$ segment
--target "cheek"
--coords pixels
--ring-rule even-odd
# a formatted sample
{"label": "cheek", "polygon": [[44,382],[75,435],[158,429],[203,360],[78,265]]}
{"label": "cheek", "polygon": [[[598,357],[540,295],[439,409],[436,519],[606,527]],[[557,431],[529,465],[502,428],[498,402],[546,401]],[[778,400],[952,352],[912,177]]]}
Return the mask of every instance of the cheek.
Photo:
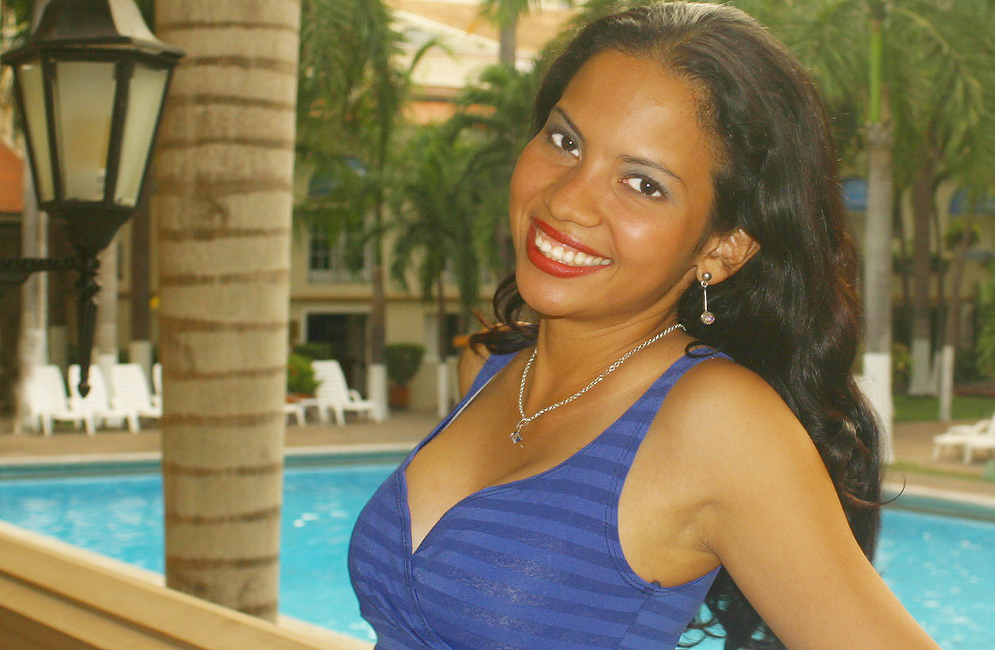
{"label": "cheek", "polygon": [[685,224],[678,223],[672,215],[654,215],[653,219],[616,220],[612,225],[612,237],[615,243],[617,254],[633,268],[641,269],[650,274],[664,273],[668,276],[675,272],[678,276],[683,274],[690,262],[697,239],[695,232]]}
{"label": "cheek", "polygon": [[511,179],[509,200],[511,227],[514,233],[521,223],[527,222],[528,214],[527,207],[540,193],[542,184],[540,180],[542,175],[542,166],[539,159],[534,150],[534,139],[523,151],[517,162]]}

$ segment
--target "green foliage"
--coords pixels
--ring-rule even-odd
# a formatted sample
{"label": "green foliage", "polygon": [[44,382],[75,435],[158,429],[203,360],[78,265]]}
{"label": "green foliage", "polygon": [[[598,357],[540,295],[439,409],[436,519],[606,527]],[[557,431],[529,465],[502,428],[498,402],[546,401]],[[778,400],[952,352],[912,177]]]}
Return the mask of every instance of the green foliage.
{"label": "green foliage", "polygon": [[908,345],[900,343],[894,343],[892,346],[891,360],[892,364],[892,392],[898,394],[903,394],[907,392],[911,374],[912,359]]}
{"label": "green foliage", "polygon": [[[895,422],[918,421],[936,421],[938,411],[938,398],[911,396],[896,393],[894,396]],[[989,418],[995,410],[995,397],[954,395],[951,407],[953,419],[968,419],[977,420]]]}
{"label": "green foliage", "polygon": [[531,104],[537,88],[537,73],[496,65],[483,70],[479,82],[464,89],[458,100],[458,112],[446,123],[412,128],[405,147],[398,154],[391,201],[396,239],[391,275],[406,288],[408,270],[415,269],[423,298],[431,298],[441,276],[447,272],[457,284],[464,313],[469,313],[479,301],[481,277],[485,269],[503,274],[512,268],[513,256],[507,228],[508,190],[516,159],[531,136]]}
{"label": "green foliage", "polygon": [[393,207],[396,236],[391,274],[402,287],[407,287],[407,270],[412,267],[416,270],[422,297],[429,300],[440,278],[448,269],[456,278],[465,312],[472,309],[480,296],[480,263],[474,243],[475,216],[473,202],[476,189],[469,168],[472,161],[472,152],[453,129],[446,125],[430,125],[416,129],[402,154],[406,174],[398,179]]}
{"label": "green foliage", "polygon": [[293,349],[293,353],[307,358],[313,360],[326,360],[333,359],[333,352],[330,343],[309,342],[296,345]]}
{"label": "green foliage", "polygon": [[464,88],[457,102],[459,110],[450,122],[450,127],[459,133],[466,146],[465,194],[473,217],[473,242],[485,267],[502,276],[513,269],[514,262],[509,237],[507,219],[510,181],[518,156],[533,135],[532,108],[543,64],[539,62],[535,69],[526,72],[500,65],[490,66],[481,73],[478,83]]}
{"label": "green foliage", "polygon": [[342,233],[350,234],[346,264],[353,270],[359,270],[368,244],[374,241],[374,255],[379,259],[379,242],[384,230],[381,215],[391,142],[407,92],[408,74],[396,64],[401,36],[391,27],[391,15],[383,0],[303,0],[298,87],[297,168],[304,177],[318,180],[321,188],[298,198],[294,216],[299,226],[323,229],[332,245]]}
{"label": "green foliage", "polygon": [[955,384],[965,384],[978,382],[984,377],[979,373],[977,365],[977,355],[975,349],[958,349],[955,351],[954,376],[954,380]]}
{"label": "green foliage", "polygon": [[[990,277],[981,286],[981,293],[978,306],[979,331],[975,345],[976,349],[977,368],[980,373],[991,379],[995,379],[995,280]],[[992,269],[988,270],[991,275]]]}
{"label": "green foliage", "polygon": [[313,395],[319,384],[316,379],[310,358],[299,354],[290,354],[288,358],[287,369],[287,392],[293,394]]}
{"label": "green foliage", "polygon": [[[966,223],[962,219],[958,219],[951,222],[944,235],[944,239],[945,249],[952,251],[957,249],[961,244],[966,228]],[[980,229],[977,224],[972,223],[967,231],[968,247],[975,245],[979,241],[980,233]]]}
{"label": "green foliage", "polygon": [[385,349],[385,358],[387,375],[391,383],[397,386],[406,386],[411,380],[420,368],[425,351],[424,345],[410,343],[396,343],[387,345]]}

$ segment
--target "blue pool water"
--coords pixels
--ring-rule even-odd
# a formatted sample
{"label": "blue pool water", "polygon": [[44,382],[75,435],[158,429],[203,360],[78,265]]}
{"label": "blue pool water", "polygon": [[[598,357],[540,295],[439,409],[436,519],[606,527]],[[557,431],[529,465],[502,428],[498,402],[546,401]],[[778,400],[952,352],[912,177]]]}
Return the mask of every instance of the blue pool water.
{"label": "blue pool water", "polygon": [[[995,632],[995,523],[974,521],[888,510],[884,516],[884,531],[876,563],[883,576],[908,609],[945,650],[992,650]],[[364,639],[373,639],[370,628],[359,618],[357,606],[348,583],[345,552],[352,525],[367,498],[392,469],[390,464],[287,469],[285,485],[281,577],[281,611],[288,615]],[[161,480],[158,475],[124,475],[104,478],[26,479],[0,481],[0,519],[157,572],[163,572],[163,546]],[[702,650],[714,650],[722,646],[716,641],[696,646]]]}

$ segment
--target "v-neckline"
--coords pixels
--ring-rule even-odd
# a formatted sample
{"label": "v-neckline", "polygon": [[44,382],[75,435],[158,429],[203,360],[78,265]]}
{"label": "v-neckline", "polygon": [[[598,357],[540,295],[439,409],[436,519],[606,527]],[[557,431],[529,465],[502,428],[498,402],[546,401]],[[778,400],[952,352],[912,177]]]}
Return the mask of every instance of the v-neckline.
{"label": "v-neckline", "polygon": [[426,542],[440,526],[447,516],[465,503],[498,490],[513,489],[517,486],[546,476],[567,466],[605,436],[638,405],[647,398],[654,389],[669,376],[688,355],[681,355],[670,364],[623,413],[587,443],[553,466],[531,475],[496,484],[486,486],[468,494],[454,503],[436,520],[416,547],[413,540],[412,522],[406,474],[407,468],[420,450],[449,426],[509,362],[518,352],[510,354],[476,390],[466,396],[459,406],[413,449],[398,468],[396,475],[399,494],[398,501],[401,512],[404,535],[405,564],[410,572],[412,559],[424,548]]}

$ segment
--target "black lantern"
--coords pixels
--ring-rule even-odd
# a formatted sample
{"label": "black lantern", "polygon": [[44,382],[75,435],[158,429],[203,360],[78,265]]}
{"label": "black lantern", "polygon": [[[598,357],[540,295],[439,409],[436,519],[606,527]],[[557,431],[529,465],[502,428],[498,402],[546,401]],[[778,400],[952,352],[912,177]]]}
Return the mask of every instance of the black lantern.
{"label": "black lantern", "polygon": [[121,225],[131,217],[139,204],[172,70],[184,52],[159,41],[148,28],[133,0],[50,0],[33,34],[24,45],[0,55],[0,62],[13,68],[17,98],[24,120],[38,206],[62,221],[76,257],[71,260],[1,260],[7,286],[24,281],[30,272],[74,267],[79,271],[78,340],[82,380],[79,391],[85,396],[95,320],[97,254],[107,246]]}

